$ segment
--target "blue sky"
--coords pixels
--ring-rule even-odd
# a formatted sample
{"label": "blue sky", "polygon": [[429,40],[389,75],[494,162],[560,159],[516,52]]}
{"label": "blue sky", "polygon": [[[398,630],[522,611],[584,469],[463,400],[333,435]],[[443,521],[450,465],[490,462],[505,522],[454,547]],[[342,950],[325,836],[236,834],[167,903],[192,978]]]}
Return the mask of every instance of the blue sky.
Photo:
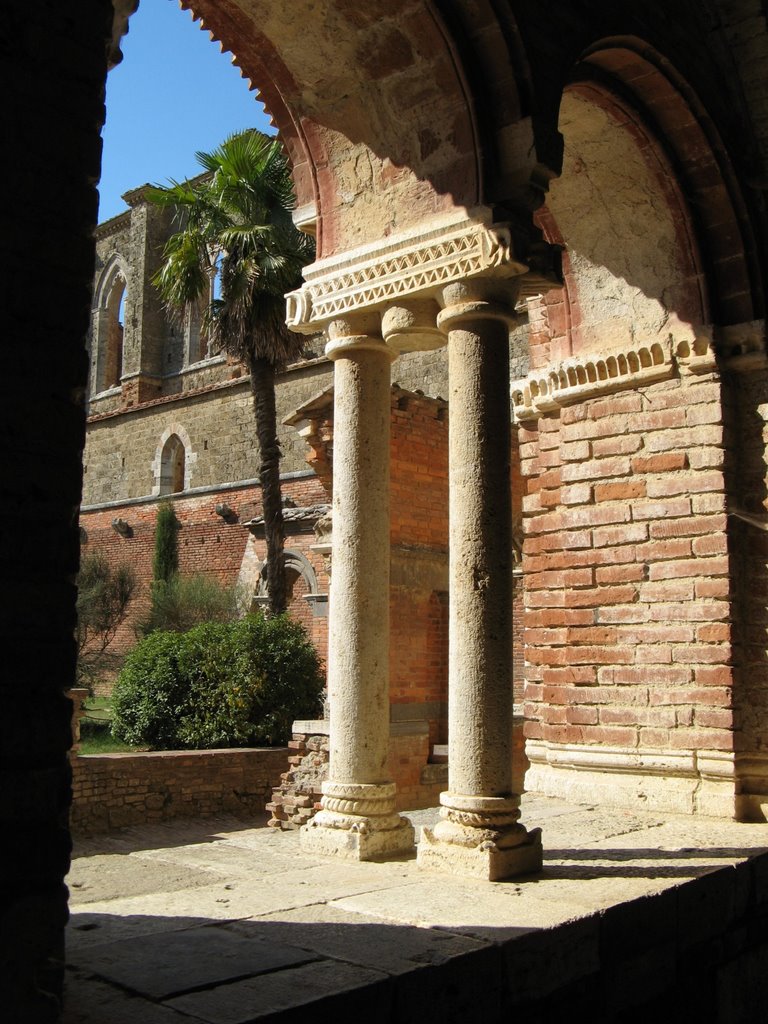
{"label": "blue sky", "polygon": [[107,81],[107,116],[103,134],[104,146],[100,190],[100,223],[125,210],[121,194],[145,182],[166,183],[170,177],[179,180],[200,172],[193,154],[199,150],[211,150],[231,132],[252,126],[272,132],[263,109],[231,60],[188,13],[180,10],[176,0],[141,0],[139,9],[130,21],[130,31],[121,44],[125,60],[110,72]]}

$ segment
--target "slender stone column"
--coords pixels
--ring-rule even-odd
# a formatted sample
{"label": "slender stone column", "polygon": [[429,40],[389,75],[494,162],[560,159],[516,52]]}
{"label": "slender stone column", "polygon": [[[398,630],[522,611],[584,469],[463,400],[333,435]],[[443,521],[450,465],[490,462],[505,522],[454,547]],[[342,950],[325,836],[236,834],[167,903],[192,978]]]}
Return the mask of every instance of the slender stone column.
{"label": "slender stone column", "polygon": [[510,461],[509,327],[514,317],[511,282],[480,279],[445,287],[438,325],[448,333],[449,367],[449,526],[450,530],[449,707],[449,790],[441,794],[441,820],[433,831],[425,830],[417,853],[421,866],[494,880],[539,870],[542,858],[540,830],[527,831],[519,821],[519,796],[512,792],[511,751],[512,717],[512,542]]}
{"label": "slender stone column", "polygon": [[414,833],[410,822],[395,812],[395,784],[388,780],[386,767],[389,741],[389,529],[390,363],[396,354],[381,339],[378,319],[357,317],[354,321],[335,321],[329,325],[326,352],[334,362],[333,543],[333,571],[330,595],[328,685],[330,708],[330,755],[329,780],[323,784],[322,810],[300,831],[303,850],[363,860],[413,849]]}

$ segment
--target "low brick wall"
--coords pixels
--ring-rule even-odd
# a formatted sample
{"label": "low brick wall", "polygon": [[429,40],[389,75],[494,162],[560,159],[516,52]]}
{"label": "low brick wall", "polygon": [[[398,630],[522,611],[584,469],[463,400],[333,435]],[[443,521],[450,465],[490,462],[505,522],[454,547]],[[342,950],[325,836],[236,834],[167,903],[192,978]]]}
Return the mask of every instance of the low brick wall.
{"label": "low brick wall", "polygon": [[72,757],[73,795],[71,823],[73,830],[83,833],[106,831],[112,828],[184,818],[207,817],[226,814],[253,821],[265,813],[265,807],[288,764],[288,750],[284,748],[248,748],[242,749],[91,755]]}

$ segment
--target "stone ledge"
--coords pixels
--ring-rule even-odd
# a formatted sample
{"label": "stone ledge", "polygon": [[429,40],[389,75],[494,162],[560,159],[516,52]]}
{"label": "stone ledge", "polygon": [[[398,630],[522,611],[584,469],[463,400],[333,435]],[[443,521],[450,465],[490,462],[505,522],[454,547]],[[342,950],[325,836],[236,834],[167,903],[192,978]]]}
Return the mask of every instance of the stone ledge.
{"label": "stone ledge", "polygon": [[717,368],[715,351],[712,340],[706,332],[701,332],[695,339],[685,339],[675,342],[670,338],[639,344],[626,345],[611,352],[588,353],[532,371],[527,377],[511,384],[511,394],[514,417],[519,422],[535,419],[540,415],[568,405],[669,379],[677,373],[682,376],[710,373]]}

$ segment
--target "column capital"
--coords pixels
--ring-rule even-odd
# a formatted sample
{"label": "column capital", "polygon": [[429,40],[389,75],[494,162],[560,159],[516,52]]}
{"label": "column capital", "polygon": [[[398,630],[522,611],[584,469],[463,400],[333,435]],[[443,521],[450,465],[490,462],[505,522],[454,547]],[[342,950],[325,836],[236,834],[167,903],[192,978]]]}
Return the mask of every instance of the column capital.
{"label": "column capital", "polygon": [[392,361],[396,358],[398,353],[387,345],[381,334],[380,317],[375,313],[357,313],[332,320],[325,326],[325,332],[328,339],[325,349],[326,356],[332,360],[351,357],[361,352],[377,353]]}
{"label": "column capital", "polygon": [[442,347],[447,343],[444,334],[436,325],[439,310],[439,306],[434,298],[409,298],[390,305],[383,313],[381,320],[382,334],[385,340],[397,353],[417,351],[427,351]]}
{"label": "column capital", "polygon": [[476,277],[448,284],[438,294],[438,300],[442,308],[437,317],[437,327],[446,334],[451,330],[483,320],[503,321],[510,330],[521,318],[514,307],[520,290],[520,281],[514,278]]}

